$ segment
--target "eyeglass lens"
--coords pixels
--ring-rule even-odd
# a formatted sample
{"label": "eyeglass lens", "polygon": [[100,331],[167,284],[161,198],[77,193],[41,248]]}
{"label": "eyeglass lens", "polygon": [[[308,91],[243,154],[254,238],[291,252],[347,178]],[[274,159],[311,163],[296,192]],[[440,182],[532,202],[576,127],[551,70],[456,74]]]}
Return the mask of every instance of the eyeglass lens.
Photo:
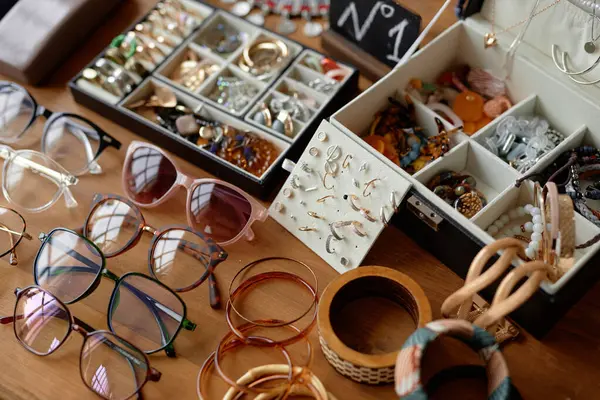
{"label": "eyeglass lens", "polygon": [[183,323],[184,317],[184,306],[182,301],[169,290],[151,279],[142,275],[134,274],[123,277],[114,291],[109,314],[109,319],[111,326],[111,331],[133,344],[145,352],[151,352],[159,350],[170,344]]}
{"label": "eyeglass lens", "polygon": [[143,354],[138,350],[116,336],[107,332],[94,332],[87,337],[82,348],[80,361],[81,375],[85,383],[90,389],[106,399],[126,399],[138,392],[142,385],[146,382],[148,365]]}
{"label": "eyeglass lens", "polygon": [[43,153],[59,163],[70,173],[74,175],[79,175],[83,173],[88,169],[90,164],[94,161],[98,152],[100,144],[100,137],[96,129],[87,122],[77,117],[64,115],[49,120],[45,128],[45,133],[43,137],[42,148]]}
{"label": "eyeglass lens", "polygon": [[103,260],[101,253],[86,240],[71,232],[64,230],[56,230],[51,233],[40,249],[34,265],[35,279],[38,285],[54,294],[65,303],[70,303],[82,296],[94,283],[98,276],[102,272]]}
{"label": "eyeglass lens", "polygon": [[34,104],[26,91],[12,85],[0,84],[0,142],[4,141],[9,142],[13,141],[26,130],[34,116],[35,108]]}

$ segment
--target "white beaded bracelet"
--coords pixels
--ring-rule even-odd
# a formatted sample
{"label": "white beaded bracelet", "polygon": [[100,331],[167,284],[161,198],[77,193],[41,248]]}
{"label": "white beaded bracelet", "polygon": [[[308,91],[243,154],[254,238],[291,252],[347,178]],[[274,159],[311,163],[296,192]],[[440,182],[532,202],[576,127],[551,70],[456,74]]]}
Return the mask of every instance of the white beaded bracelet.
{"label": "white beaded bracelet", "polygon": [[[528,204],[523,207],[518,207],[502,215],[493,223],[487,228],[486,232],[496,239],[508,236],[521,235],[527,232],[531,232],[531,240],[525,252],[526,256],[531,259],[535,259],[541,246],[543,227],[543,221],[540,208]],[[515,220],[529,215],[533,218],[530,222],[505,229],[511,220]]]}

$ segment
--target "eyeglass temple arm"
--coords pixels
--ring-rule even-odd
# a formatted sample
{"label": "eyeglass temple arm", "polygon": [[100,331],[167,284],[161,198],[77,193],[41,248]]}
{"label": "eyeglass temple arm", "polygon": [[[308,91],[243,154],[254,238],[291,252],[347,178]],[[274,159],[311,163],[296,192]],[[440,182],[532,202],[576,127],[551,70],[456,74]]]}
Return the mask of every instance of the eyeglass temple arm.
{"label": "eyeglass temple arm", "polygon": [[[35,162],[22,157],[17,157],[12,161],[28,170],[34,171],[52,180],[61,187],[65,188],[77,184],[78,180],[75,176],[69,174],[65,174],[51,169]],[[16,153],[8,146],[0,145],[0,158],[7,159]]]}

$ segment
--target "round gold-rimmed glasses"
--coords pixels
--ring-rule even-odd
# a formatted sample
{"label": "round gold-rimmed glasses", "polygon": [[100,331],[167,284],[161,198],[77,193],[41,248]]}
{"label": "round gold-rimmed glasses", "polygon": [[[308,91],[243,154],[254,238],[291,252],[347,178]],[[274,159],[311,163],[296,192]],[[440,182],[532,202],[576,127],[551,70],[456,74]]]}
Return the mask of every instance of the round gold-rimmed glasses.
{"label": "round gold-rimmed glasses", "polygon": [[6,207],[0,206],[0,258],[9,255],[9,263],[12,265],[18,265],[18,260],[16,252],[16,248],[20,243],[23,238],[30,240],[33,238],[26,232],[26,222],[23,216],[14,210]]}

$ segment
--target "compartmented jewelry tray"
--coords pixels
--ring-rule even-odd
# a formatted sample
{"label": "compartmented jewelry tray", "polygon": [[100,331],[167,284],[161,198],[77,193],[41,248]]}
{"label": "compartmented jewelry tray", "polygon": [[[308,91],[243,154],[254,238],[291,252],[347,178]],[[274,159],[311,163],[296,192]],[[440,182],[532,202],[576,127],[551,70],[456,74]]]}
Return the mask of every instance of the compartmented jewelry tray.
{"label": "compartmented jewelry tray", "polygon": [[293,160],[299,157],[319,123],[352,98],[358,88],[358,72],[352,68],[222,10],[217,10],[195,0],[164,0],[144,17],[118,37],[94,60],[69,83],[75,100],[164,148],[259,197],[267,199],[283,179],[280,166],[285,157]]}
{"label": "compartmented jewelry tray", "polygon": [[[378,127],[373,121],[393,103],[408,107],[413,103],[416,121],[426,136],[437,135],[436,124],[441,122],[447,133],[456,128],[447,114],[438,113],[404,90],[415,82],[433,82],[448,69],[461,65],[492,72],[496,76],[502,76],[502,65],[513,37],[506,33],[497,47],[484,49],[484,35],[491,31],[489,22],[478,14],[457,23],[421,50],[408,62],[391,73],[331,117],[332,124],[394,170],[396,178],[410,183],[412,187],[394,221],[403,231],[464,278],[473,258],[481,248],[502,236],[517,234],[516,230],[504,229],[510,221],[521,219],[515,228],[526,234],[538,232],[533,223],[525,224],[534,200],[533,182],[526,179],[519,187],[516,182],[525,175],[545,171],[563,152],[583,146],[600,146],[600,104],[596,89],[582,88],[554,71],[551,57],[527,43],[522,44],[514,60],[510,77],[506,82],[507,96],[513,103],[502,114],[478,128],[470,135],[459,131],[449,136],[449,147],[440,157],[432,157],[416,169],[407,168],[403,158],[394,158],[379,142],[379,138],[372,138]],[[557,273],[553,281],[546,281],[528,303],[512,315],[515,321],[538,337],[545,335],[600,277],[599,260],[600,242],[575,251],[571,267]],[[507,162],[496,153],[489,139],[506,127],[500,126],[510,117],[531,119],[536,116],[546,121],[552,132],[551,139],[556,139],[550,150],[540,155],[526,169]],[[575,214],[575,244],[580,245],[600,234],[600,228],[580,214]],[[464,194],[464,187],[476,188],[471,204],[458,204],[453,198]],[[459,181],[459,193],[447,192],[444,182]],[[490,301],[496,289],[493,285],[481,293]],[[589,199],[588,204],[593,208],[600,203]],[[522,8],[530,11],[531,1]]]}

